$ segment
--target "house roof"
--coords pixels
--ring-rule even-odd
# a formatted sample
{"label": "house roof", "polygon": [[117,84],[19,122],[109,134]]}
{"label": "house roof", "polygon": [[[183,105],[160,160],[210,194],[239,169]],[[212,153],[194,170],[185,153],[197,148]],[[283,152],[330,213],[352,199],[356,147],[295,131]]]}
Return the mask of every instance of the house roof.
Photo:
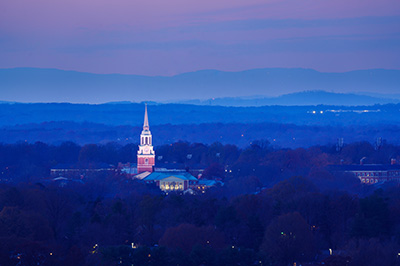
{"label": "house roof", "polygon": [[170,172],[172,171],[166,172],[161,172],[155,171],[143,179],[143,180],[148,181],[155,181],[162,180],[169,177],[175,177],[184,180],[193,181],[197,181],[197,178],[196,178],[189,173],[184,171],[180,171]]}

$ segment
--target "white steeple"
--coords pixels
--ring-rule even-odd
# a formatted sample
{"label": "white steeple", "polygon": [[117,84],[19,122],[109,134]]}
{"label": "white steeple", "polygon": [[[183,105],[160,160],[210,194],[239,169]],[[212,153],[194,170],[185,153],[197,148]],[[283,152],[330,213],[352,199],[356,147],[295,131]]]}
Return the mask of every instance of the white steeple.
{"label": "white steeple", "polygon": [[149,129],[149,123],[148,119],[147,104],[145,106],[145,111],[143,129],[140,136],[140,142],[139,149],[137,153],[137,163],[138,173],[144,172],[147,171],[151,172],[153,171],[153,167],[155,164],[155,153],[153,149],[152,142],[152,137],[151,133]]}

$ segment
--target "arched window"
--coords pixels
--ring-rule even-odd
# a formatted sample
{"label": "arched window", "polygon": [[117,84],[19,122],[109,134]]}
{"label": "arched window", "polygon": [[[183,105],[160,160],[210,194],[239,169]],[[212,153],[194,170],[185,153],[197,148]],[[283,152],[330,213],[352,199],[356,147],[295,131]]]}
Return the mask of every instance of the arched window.
{"label": "arched window", "polygon": [[145,159],[145,164],[148,164],[148,158]]}

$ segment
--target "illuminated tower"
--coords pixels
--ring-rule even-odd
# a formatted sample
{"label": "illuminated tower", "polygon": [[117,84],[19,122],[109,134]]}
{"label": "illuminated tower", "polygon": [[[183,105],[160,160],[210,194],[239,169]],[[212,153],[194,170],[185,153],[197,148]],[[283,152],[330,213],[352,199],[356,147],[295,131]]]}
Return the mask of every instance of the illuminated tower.
{"label": "illuminated tower", "polygon": [[140,142],[139,149],[137,155],[137,165],[138,173],[141,173],[146,171],[151,172],[153,172],[153,168],[155,164],[155,153],[153,149],[152,142],[152,136],[150,131],[149,128],[148,116],[147,111],[147,103],[145,106],[145,113],[144,120],[143,129],[140,136]]}

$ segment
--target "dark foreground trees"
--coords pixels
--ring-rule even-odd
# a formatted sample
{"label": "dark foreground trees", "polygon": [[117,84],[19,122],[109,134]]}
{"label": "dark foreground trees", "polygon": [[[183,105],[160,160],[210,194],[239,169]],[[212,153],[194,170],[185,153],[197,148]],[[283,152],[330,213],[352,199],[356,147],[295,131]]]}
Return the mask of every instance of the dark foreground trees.
{"label": "dark foreground trees", "polygon": [[[399,187],[391,187],[362,198],[343,192],[321,192],[306,179],[296,176],[260,193],[229,198],[215,197],[212,192],[197,196],[185,195],[154,195],[152,188],[145,189],[126,182],[124,196],[94,197],[95,192],[85,193],[93,184],[82,184],[76,187],[49,187],[34,185],[0,186],[0,265],[199,265],[286,265],[294,263],[319,262],[325,261],[327,265],[379,265],[397,265],[400,239],[399,229],[400,225],[395,210],[400,210]],[[329,257],[329,248],[334,253]]]}
{"label": "dark foreground trees", "polygon": [[314,236],[312,232],[312,227],[308,224],[300,214],[296,212],[297,213],[290,213],[282,215],[274,219],[267,228],[264,236],[264,240],[260,249],[267,254],[275,261],[283,265],[286,265],[297,261],[300,262],[312,261],[316,253],[316,250]]}
{"label": "dark foreground trees", "polygon": [[400,190],[397,184],[387,184],[377,191],[372,187],[363,187],[351,176],[328,173],[324,168],[326,164],[339,162],[343,159],[352,163],[366,152],[372,152],[368,158],[373,162],[377,158],[397,157],[400,148],[382,146],[381,150],[375,150],[365,143],[354,144],[340,152],[331,147],[317,147],[296,150],[274,149],[265,142],[256,142],[251,146],[243,150],[231,145],[216,144],[212,145],[181,143],[160,147],[160,163],[175,162],[190,170],[202,164],[208,167],[205,177],[222,176],[225,185],[210,189],[202,195],[164,194],[156,187],[129,179],[118,172],[90,174],[62,186],[47,179],[50,167],[60,163],[90,167],[98,163],[126,162],[132,158],[133,146],[97,145],[80,146],[70,143],[54,146],[41,143],[31,144],[0,145],[0,161],[2,182],[0,186],[0,265],[282,265],[311,262],[329,265],[397,265],[400,239]]}

